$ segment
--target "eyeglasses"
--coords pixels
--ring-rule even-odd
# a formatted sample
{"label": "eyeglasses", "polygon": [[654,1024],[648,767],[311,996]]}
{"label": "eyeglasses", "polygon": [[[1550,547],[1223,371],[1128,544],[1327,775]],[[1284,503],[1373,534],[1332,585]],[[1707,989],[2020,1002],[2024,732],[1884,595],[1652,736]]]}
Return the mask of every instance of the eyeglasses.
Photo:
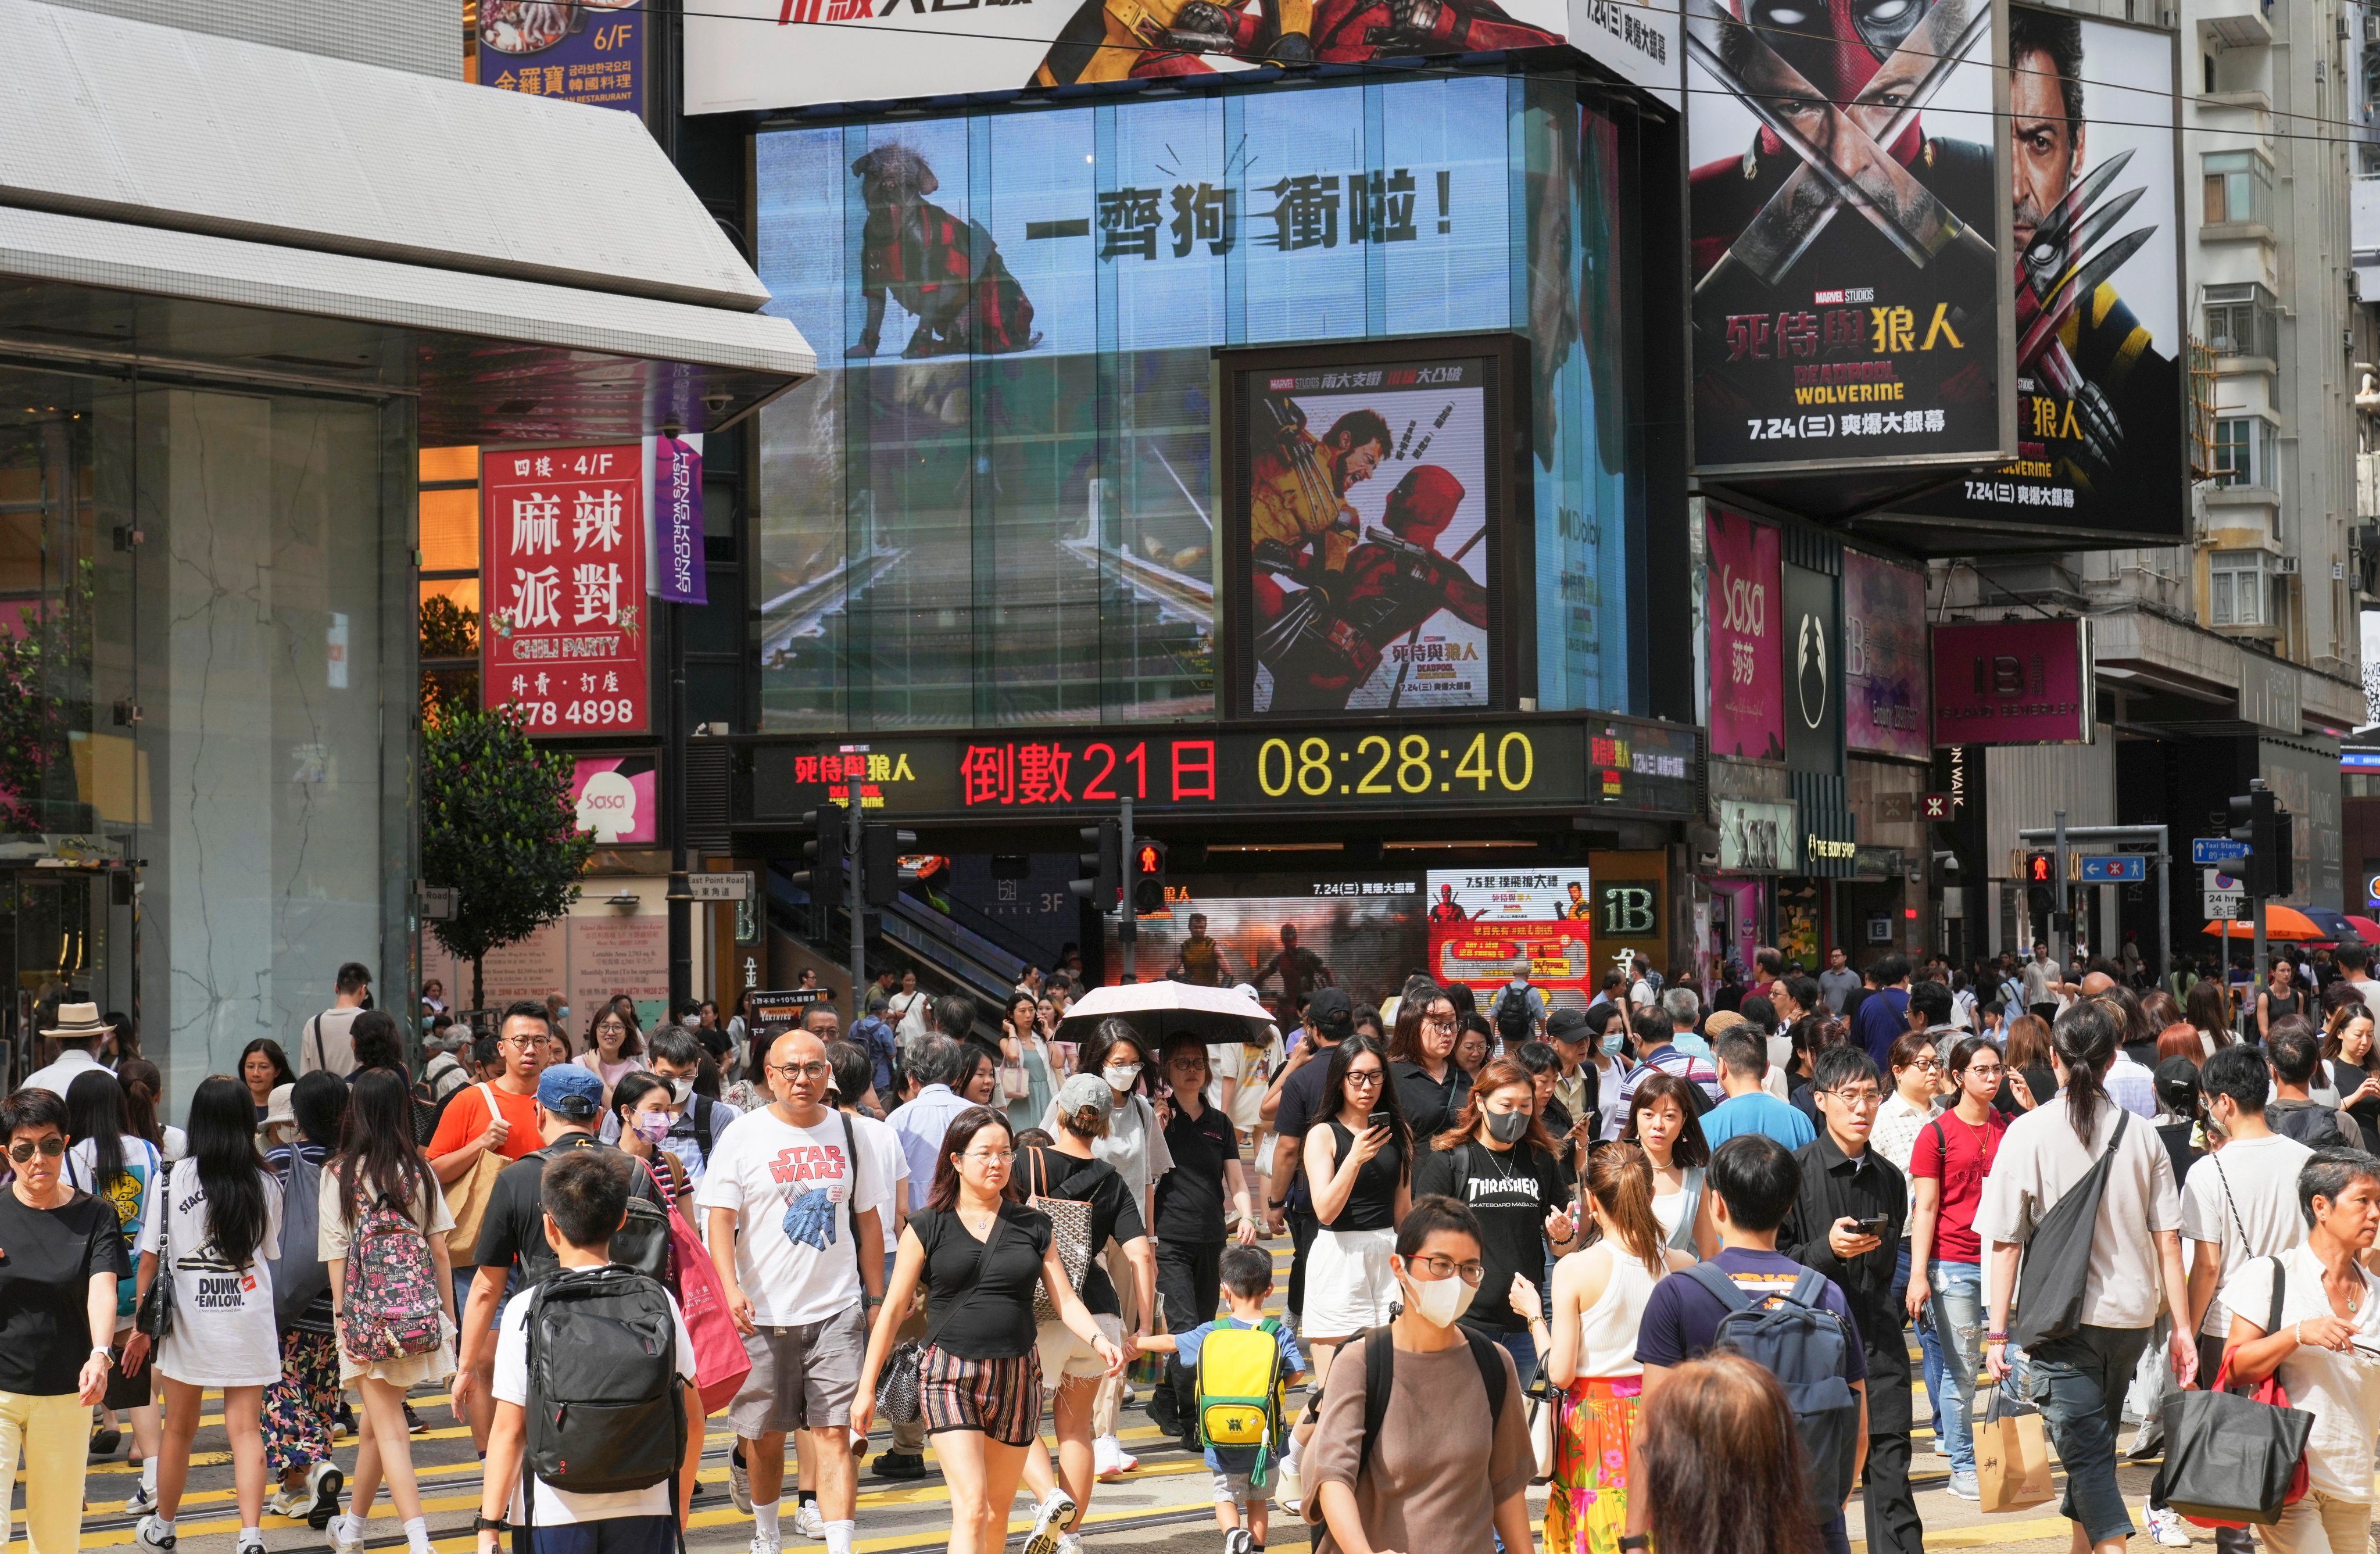
{"label": "eyeglasses", "polygon": [[1821,1093],[1831,1094],[1840,1101],[1854,1109],[1867,1109],[1880,1106],[1881,1095],[1879,1091],[1872,1088],[1857,1090],[1835,1090]]}
{"label": "eyeglasses", "polygon": [[1345,1075],[1345,1084],[1350,1087],[1377,1087],[1384,1082],[1384,1074],[1378,1070],[1367,1071],[1349,1071]]}
{"label": "eyeglasses", "polygon": [[543,1035],[520,1038],[504,1037],[499,1038],[498,1046],[518,1050],[528,1050],[544,1043],[551,1038]]}
{"label": "eyeglasses", "polygon": [[1998,1063],[1973,1063],[1964,1071],[1969,1076],[1993,1080],[2000,1078],[2005,1073],[2005,1067]]}
{"label": "eyeglasses", "polygon": [[820,1079],[828,1076],[832,1072],[832,1065],[822,1060],[806,1062],[769,1065],[772,1070],[791,1079]]}
{"label": "eyeglasses", "polygon": [[12,1142],[8,1147],[9,1158],[20,1164],[30,1160],[37,1149],[44,1158],[56,1159],[64,1153],[66,1147],[65,1139],[55,1135],[49,1135],[36,1141]]}
{"label": "eyeglasses", "polygon": [[1014,1148],[987,1151],[971,1149],[965,1152],[962,1158],[969,1161],[983,1165],[1005,1165],[1013,1162],[1017,1153]]}
{"label": "eyeglasses", "polygon": [[1421,1024],[1435,1029],[1444,1029],[1452,1028],[1457,1022],[1451,1014],[1445,1016],[1425,1015]]}
{"label": "eyeglasses", "polygon": [[1484,1264],[1477,1260],[1460,1263],[1440,1255],[1427,1254],[1408,1258],[1408,1269],[1416,1271],[1426,1270],[1432,1280],[1441,1280],[1451,1277],[1458,1277],[1466,1284],[1475,1287],[1481,1282],[1485,1272]]}
{"label": "eyeglasses", "polygon": [[1938,1058],[1919,1058],[1911,1066],[1923,1071],[1937,1072],[1944,1066]]}

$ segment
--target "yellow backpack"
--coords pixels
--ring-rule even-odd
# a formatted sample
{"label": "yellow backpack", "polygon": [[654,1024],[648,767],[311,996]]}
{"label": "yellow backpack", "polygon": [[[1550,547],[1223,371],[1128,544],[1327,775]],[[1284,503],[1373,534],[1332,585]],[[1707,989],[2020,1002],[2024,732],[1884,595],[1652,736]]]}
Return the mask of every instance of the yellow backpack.
{"label": "yellow backpack", "polygon": [[1259,1486],[1266,1480],[1268,1465],[1281,1443],[1286,1389],[1281,1375],[1278,1319],[1268,1317],[1257,1328],[1214,1327],[1200,1347],[1196,1374],[1198,1419],[1206,1445],[1221,1448],[1259,1448],[1259,1453],[1251,1482]]}

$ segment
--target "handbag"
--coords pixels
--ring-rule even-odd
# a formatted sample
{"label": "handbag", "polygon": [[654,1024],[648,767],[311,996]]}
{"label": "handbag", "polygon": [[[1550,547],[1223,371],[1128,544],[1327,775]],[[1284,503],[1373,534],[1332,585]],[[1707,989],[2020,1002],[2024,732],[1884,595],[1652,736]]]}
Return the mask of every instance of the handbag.
{"label": "handbag", "polygon": [[[442,1189],[455,1224],[445,1235],[451,1257],[457,1267],[476,1262],[477,1243],[497,1176],[508,1162],[498,1148],[491,1147],[482,1151],[468,1171]],[[492,1120],[503,1115],[488,1084],[477,1085]]]}
{"label": "handbag", "polygon": [[2070,1335],[2080,1329],[2096,1217],[2113,1161],[2131,1115],[2107,1100],[2118,1119],[2107,1147],[2082,1181],[2061,1197],[2038,1222],[2024,1245],[2010,1341],[2028,1350],[2046,1342]]}
{"label": "handbag", "polygon": [[1556,1437],[1560,1427],[1560,1412],[1563,1396],[1547,1386],[1543,1377],[1538,1377],[1525,1395],[1525,1410],[1534,1463],[1534,1477],[1538,1481],[1549,1480],[1553,1472]]}
{"label": "handbag", "polygon": [[1978,1389],[1978,1398],[1989,1397],[1973,1431],[1980,1511],[1987,1513],[2020,1511],[2047,1502],[2056,1493],[2043,1420],[2035,1404],[2007,1395],[2002,1388],[1987,1383]]}
{"label": "handbag", "polygon": [[876,1386],[877,1414],[888,1424],[902,1425],[919,1419],[922,1410],[920,1376],[923,1344],[914,1338],[896,1344],[887,1358]]}
{"label": "handbag", "polygon": [[[1027,1206],[1046,1215],[1051,1222],[1053,1241],[1073,1290],[1078,1296],[1090,1263],[1092,1205],[1087,1201],[1050,1196],[1046,1149],[1034,1146],[1027,1156]],[[1038,1322],[1057,1319],[1059,1310],[1045,1283],[1037,1283],[1034,1295],[1034,1315]]]}
{"label": "handbag", "polygon": [[722,1285],[706,1248],[655,1175],[668,1213],[670,1247],[676,1278],[676,1293],[695,1354],[697,1381],[706,1413],[714,1412],[733,1401],[752,1368],[752,1362],[729,1312]]}
{"label": "handbag", "polygon": [[1004,1099],[1013,1101],[1027,1099],[1029,1092],[1028,1075],[1022,1057],[1013,1062],[1003,1058],[999,1066],[1000,1086]]}
{"label": "handbag", "polygon": [[[2291,1406],[2275,1373],[2246,1396],[2227,1390],[2233,1351],[2228,1348],[2211,1390],[2185,1391],[2167,1400],[2167,1449],[2154,1493],[2194,1524],[2216,1527],[2275,1524],[2287,1505],[2303,1498],[2310,1482],[2304,1455],[2313,1416]],[[2286,1268],[2276,1256],[2266,1334],[2278,1330],[2286,1282]]]}
{"label": "handbag", "polygon": [[168,1237],[171,1213],[171,1183],[176,1167],[169,1163],[160,1169],[161,1181],[152,1184],[152,1190],[159,1193],[156,1208],[159,1229],[156,1271],[147,1292],[140,1296],[135,1317],[135,1329],[157,1344],[172,1330],[174,1311],[172,1293],[173,1271]]}

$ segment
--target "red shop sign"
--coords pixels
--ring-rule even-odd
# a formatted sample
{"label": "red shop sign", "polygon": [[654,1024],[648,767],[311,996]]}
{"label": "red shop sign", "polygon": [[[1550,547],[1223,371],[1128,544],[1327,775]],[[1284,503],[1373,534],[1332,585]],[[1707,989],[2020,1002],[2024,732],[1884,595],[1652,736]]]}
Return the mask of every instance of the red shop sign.
{"label": "red shop sign", "polygon": [[650,727],[641,446],[632,443],[488,451],[481,459],[483,612],[481,639],[483,706],[521,708],[532,732],[548,735],[642,733]]}

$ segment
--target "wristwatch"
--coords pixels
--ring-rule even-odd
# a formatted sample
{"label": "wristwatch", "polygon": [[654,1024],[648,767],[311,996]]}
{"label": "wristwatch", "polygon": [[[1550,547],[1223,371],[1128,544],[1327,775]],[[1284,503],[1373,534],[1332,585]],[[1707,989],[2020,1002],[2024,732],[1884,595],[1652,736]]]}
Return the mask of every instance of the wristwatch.
{"label": "wristwatch", "polygon": [[473,1525],[473,1532],[495,1531],[501,1533],[507,1533],[514,1530],[508,1521],[502,1518],[491,1519],[481,1515],[475,1515]]}
{"label": "wristwatch", "polygon": [[1641,1534],[1623,1536],[1619,1540],[1618,1547],[1624,1554],[1649,1549],[1650,1544],[1649,1535]]}

